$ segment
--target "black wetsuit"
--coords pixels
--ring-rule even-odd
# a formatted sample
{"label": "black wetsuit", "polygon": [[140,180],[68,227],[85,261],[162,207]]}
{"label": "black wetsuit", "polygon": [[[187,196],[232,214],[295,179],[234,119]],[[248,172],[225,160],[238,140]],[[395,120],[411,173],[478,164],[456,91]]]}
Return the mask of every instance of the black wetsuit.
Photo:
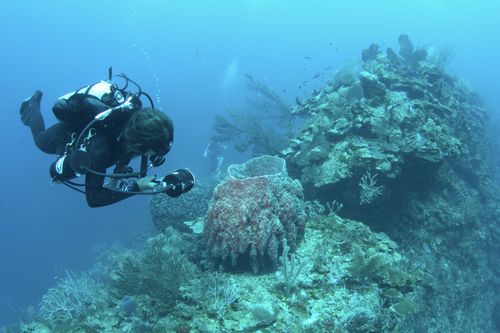
{"label": "black wetsuit", "polygon": [[[90,97],[72,98],[68,100],[58,100],[53,107],[54,113],[60,121],[56,124],[46,129],[40,109],[40,100],[30,103],[30,119],[28,124],[31,129],[35,143],[39,149],[47,153],[61,155],[65,153],[66,144],[70,142],[72,133],[79,134],[90,121],[99,113],[111,108],[94,97]],[[109,117],[93,126],[96,130],[96,134],[91,139],[87,147],[87,151],[90,157],[90,169],[104,174],[107,168],[117,166],[117,172],[122,172],[134,156],[126,153],[124,148],[119,140],[120,133],[125,123],[135,110],[113,112]],[[98,207],[113,204],[134,194],[123,191],[117,191],[103,187],[105,177],[88,172],[85,176],[85,192],[88,205],[92,207]],[[65,172],[74,177],[76,173],[73,169]],[[70,151],[65,159],[71,161],[72,157]],[[65,168],[71,168],[71,162]]]}

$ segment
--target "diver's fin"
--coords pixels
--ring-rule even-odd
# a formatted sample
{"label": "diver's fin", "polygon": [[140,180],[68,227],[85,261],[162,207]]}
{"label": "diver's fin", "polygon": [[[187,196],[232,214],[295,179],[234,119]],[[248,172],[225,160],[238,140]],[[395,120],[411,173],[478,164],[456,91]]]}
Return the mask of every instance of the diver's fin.
{"label": "diver's fin", "polygon": [[210,143],[209,143],[206,148],[203,154],[203,157],[207,157],[208,156],[208,152],[210,145]]}
{"label": "diver's fin", "polygon": [[32,95],[23,101],[21,105],[20,110],[21,121],[22,121],[24,125],[29,126],[30,126],[31,122],[31,118],[33,110],[36,109],[39,111],[40,107],[40,102],[43,95],[43,94],[40,90],[36,90]]}

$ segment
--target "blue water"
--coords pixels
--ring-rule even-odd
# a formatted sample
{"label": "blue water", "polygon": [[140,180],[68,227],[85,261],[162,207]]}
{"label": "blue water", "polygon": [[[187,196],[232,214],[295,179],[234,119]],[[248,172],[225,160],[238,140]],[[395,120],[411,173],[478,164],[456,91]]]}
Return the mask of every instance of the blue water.
{"label": "blue water", "polygon": [[[456,52],[450,70],[468,81],[492,110],[500,109],[500,33],[500,2],[491,0],[364,1],[222,0],[205,1],[63,0],[33,1],[19,0],[3,4],[0,14],[0,87],[3,109],[0,136],[1,165],[0,222],[0,325],[15,322],[27,306],[35,305],[61,272],[89,268],[97,254],[100,245],[127,241],[152,228],[148,211],[148,199],[134,197],[112,206],[90,210],[80,194],[49,182],[48,167],[55,157],[41,153],[34,147],[29,130],[18,120],[19,103],[36,89],[44,91],[42,107],[48,126],[55,121],[50,109],[56,99],[66,93],[106,77],[108,67],[113,65],[115,72],[124,72],[141,84],[175,123],[175,143],[166,163],[158,172],[163,173],[181,166],[202,174],[208,166],[202,155],[211,133],[210,128],[214,115],[244,104],[246,97],[244,74],[249,73],[282,94],[287,101],[293,102],[296,96],[306,97],[346,61],[359,58],[361,50],[374,41],[384,47],[397,47],[397,36],[406,32],[417,46],[451,46]],[[305,79],[309,83],[298,89]],[[324,74],[316,79],[311,78],[319,73]]]}

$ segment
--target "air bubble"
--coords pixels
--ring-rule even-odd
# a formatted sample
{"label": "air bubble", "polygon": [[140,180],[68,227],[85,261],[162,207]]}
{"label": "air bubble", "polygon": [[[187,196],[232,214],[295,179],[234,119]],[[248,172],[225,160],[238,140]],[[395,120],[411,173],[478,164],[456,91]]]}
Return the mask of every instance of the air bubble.
{"label": "air bubble", "polygon": [[135,40],[131,43],[132,47],[138,51],[144,58],[146,60],[147,66],[153,77],[155,86],[155,92],[153,97],[157,104],[156,106],[158,109],[161,102],[160,97],[160,81],[159,77],[158,72],[153,64],[152,59],[149,52],[142,46],[142,40],[141,36],[139,32],[139,27],[137,23],[136,18],[140,15],[139,11],[135,11],[130,14],[132,26],[134,31],[133,35]]}

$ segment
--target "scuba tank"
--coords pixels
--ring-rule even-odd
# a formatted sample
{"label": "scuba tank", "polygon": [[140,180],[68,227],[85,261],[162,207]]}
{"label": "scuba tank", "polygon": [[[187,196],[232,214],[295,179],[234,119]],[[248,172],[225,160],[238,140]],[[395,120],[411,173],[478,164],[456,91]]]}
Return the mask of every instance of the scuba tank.
{"label": "scuba tank", "polygon": [[120,91],[117,85],[107,80],[102,80],[93,84],[79,89],[61,96],[58,100],[68,100],[72,98],[78,97],[78,95],[82,95],[85,97],[93,97],[105,104],[109,107],[113,107],[119,105],[125,101],[122,91]]}
{"label": "scuba tank", "polygon": [[[155,108],[152,98],[146,93],[142,91],[142,89],[138,84],[123,73],[113,76],[111,66],[108,71],[108,79],[99,81],[95,83],[81,88],[75,91],[70,92],[60,97],[53,106],[53,112],[57,119],[73,125],[77,128],[82,128],[98,114],[105,110],[118,107],[123,104],[132,97],[135,101],[137,108],[143,107],[140,99],[143,95],[147,98],[150,104],[151,108]],[[112,81],[112,77],[117,77],[122,78],[125,82],[122,87]],[[133,92],[128,90],[130,82],[136,87],[137,91]]]}
{"label": "scuba tank", "polygon": [[124,103],[128,97],[133,94],[121,89],[115,84],[110,81],[103,80],[64,95],[57,100],[53,107],[53,113],[59,121],[63,121],[73,125],[77,128],[84,126],[87,123],[97,114],[107,109],[116,107]]}

